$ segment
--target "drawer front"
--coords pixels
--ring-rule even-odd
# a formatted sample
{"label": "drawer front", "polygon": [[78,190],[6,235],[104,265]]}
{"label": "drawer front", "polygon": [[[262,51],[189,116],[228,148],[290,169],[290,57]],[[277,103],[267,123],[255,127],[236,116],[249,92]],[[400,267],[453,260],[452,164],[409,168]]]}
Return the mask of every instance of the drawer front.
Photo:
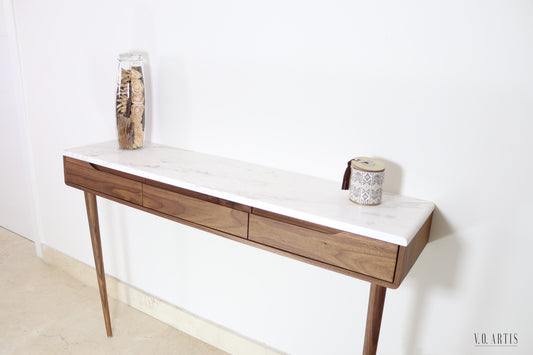
{"label": "drawer front", "polygon": [[250,215],[249,236],[250,240],[301,256],[389,282],[393,281],[398,249],[397,245],[340,231],[322,231],[301,227],[294,224],[252,214]]}
{"label": "drawer front", "polygon": [[145,184],[143,191],[143,206],[160,212],[186,220],[195,223],[247,239],[248,213],[217,204],[181,194],[171,191]]}
{"label": "drawer front", "polygon": [[85,162],[71,158],[65,157],[64,164],[65,182],[83,187],[117,198],[140,205],[142,202],[142,183],[138,181],[133,180],[120,176],[112,174],[109,169],[102,171],[98,170],[97,167]]}

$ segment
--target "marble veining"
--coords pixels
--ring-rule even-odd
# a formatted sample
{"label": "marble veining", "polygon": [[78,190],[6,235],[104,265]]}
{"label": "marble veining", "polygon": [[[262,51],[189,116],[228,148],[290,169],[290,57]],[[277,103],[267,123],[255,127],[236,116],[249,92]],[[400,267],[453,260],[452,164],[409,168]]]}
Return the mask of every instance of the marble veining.
{"label": "marble veining", "polygon": [[348,192],[341,190],[341,182],[327,180],[306,175],[191,151],[155,144],[146,144],[142,149],[130,151],[118,149],[118,142],[107,142],[87,146],[74,148],[64,151],[64,155],[128,173],[239,203],[357,234],[403,246],[407,246],[418,230],[434,209],[434,203],[384,192],[381,204],[376,206],[360,206],[348,200]]}

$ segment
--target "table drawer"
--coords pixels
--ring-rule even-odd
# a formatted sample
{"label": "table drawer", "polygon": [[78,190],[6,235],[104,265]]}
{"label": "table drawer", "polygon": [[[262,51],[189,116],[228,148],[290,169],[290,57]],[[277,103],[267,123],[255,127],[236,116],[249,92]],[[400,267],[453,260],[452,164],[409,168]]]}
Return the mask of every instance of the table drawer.
{"label": "table drawer", "polygon": [[247,238],[248,219],[248,213],[197,198],[189,196],[165,189],[145,184],[143,191],[143,206],[157,211],[214,229],[235,235],[243,238]]}
{"label": "table drawer", "polygon": [[317,225],[314,229],[310,223],[297,220],[290,221],[286,216],[281,220],[250,214],[249,239],[257,242],[266,245],[301,256],[389,282],[393,282],[397,256],[398,246],[393,244],[337,230],[322,227]]}
{"label": "table drawer", "polygon": [[141,205],[142,201],[142,183],[125,177],[113,174],[111,169],[105,169],[105,171],[98,170],[98,166],[86,162],[71,158],[65,156],[64,161],[64,165],[65,183],[75,185],[130,202]]}

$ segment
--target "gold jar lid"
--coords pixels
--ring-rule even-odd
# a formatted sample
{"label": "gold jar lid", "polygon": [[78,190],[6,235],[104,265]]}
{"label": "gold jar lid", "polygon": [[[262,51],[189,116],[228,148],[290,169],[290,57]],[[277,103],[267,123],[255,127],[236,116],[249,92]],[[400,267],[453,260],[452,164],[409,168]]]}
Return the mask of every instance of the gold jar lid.
{"label": "gold jar lid", "polygon": [[365,157],[358,157],[351,160],[351,167],[358,170],[362,171],[373,172],[381,172],[385,170],[385,164],[381,161],[376,159]]}

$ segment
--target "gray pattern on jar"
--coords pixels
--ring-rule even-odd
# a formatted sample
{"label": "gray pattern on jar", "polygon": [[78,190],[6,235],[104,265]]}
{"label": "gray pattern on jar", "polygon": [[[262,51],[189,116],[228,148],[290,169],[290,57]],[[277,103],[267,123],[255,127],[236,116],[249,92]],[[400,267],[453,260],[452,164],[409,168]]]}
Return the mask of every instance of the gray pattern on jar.
{"label": "gray pattern on jar", "polygon": [[366,205],[376,205],[381,202],[382,194],[382,187],[384,179],[384,171],[378,172],[370,172],[358,170],[352,167],[351,168],[350,184],[349,193],[349,199],[357,204]]}

